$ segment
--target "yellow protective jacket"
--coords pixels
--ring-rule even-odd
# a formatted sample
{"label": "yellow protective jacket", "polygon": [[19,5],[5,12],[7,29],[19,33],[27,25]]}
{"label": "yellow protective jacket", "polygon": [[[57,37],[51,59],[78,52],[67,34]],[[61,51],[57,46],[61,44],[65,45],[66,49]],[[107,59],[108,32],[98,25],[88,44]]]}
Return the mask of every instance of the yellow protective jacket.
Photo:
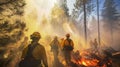
{"label": "yellow protective jacket", "polygon": [[[67,47],[68,49],[70,48],[70,49],[73,49],[74,48],[74,44],[73,41],[71,39],[65,39],[63,43],[63,49],[65,49]],[[67,46],[68,46],[68,47]]]}
{"label": "yellow protective jacket", "polygon": [[[44,47],[38,43],[37,44],[39,45],[36,46],[32,52],[33,57],[37,60],[38,60],[42,61],[45,66],[47,67],[48,66],[47,59],[46,52]],[[27,54],[28,48],[29,47],[26,47],[23,52],[22,57],[23,58],[25,58]]]}

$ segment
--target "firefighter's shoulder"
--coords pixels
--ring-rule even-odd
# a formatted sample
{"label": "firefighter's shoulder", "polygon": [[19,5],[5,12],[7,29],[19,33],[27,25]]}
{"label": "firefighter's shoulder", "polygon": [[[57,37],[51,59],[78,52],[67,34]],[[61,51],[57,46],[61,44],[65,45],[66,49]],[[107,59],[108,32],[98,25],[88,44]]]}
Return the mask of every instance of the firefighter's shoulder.
{"label": "firefighter's shoulder", "polygon": [[43,50],[45,49],[43,45],[39,44],[37,46],[38,49]]}

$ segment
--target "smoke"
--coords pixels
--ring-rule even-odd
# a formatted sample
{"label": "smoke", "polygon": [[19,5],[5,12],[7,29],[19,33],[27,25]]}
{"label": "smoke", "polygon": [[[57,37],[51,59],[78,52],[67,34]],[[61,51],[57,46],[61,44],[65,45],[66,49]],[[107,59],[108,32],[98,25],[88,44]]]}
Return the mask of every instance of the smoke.
{"label": "smoke", "polygon": [[[41,44],[46,48],[48,60],[49,65],[51,66],[53,61],[53,56],[52,52],[50,52],[51,49],[49,43],[53,40],[54,36],[58,36],[59,41],[60,41],[62,37],[63,38],[65,39],[65,35],[68,33],[70,33],[72,41],[73,40],[75,44],[75,50],[81,50],[87,47],[84,44],[84,40],[82,36],[78,33],[79,29],[77,29],[73,21],[66,15],[66,11],[64,11],[63,7],[60,6],[59,3],[53,0],[52,0],[52,4],[51,2],[50,4],[48,0],[42,1],[43,0],[39,1],[38,0],[34,1],[30,0],[26,2],[28,3],[27,4],[25,8],[25,16],[24,16],[28,30],[25,35],[29,37],[32,33],[36,31],[40,32],[40,33],[42,37],[40,41]],[[41,3],[46,3],[44,4],[39,4]],[[45,9],[48,8],[50,9]]]}
{"label": "smoke", "polygon": [[[66,11],[64,11],[63,7],[60,6],[59,3],[53,0],[52,3],[47,3],[50,1],[37,1],[37,0],[33,2],[34,1],[30,0],[28,2],[27,0],[27,5],[25,11],[26,11],[25,14],[25,18],[27,25],[28,29],[27,36],[28,36],[34,32],[35,31],[39,31],[41,33],[42,37],[41,41],[44,41],[42,42],[46,41],[47,37],[51,37],[52,40],[52,37],[57,35],[60,38],[58,39],[63,38],[65,38],[65,34],[68,33],[72,34],[71,35],[71,39],[72,37],[75,41],[75,42],[77,45],[81,43],[80,42],[84,43],[83,42],[82,36],[80,39],[79,29],[77,29],[73,21],[66,15]],[[46,2],[46,5],[42,4],[37,4],[39,3],[43,2],[41,3]],[[38,6],[41,6],[45,8],[39,8],[41,7],[39,7],[38,9]],[[50,9],[45,9],[48,8]],[[77,46],[76,48],[78,48]]]}
{"label": "smoke", "polygon": [[[75,23],[75,21],[74,21],[67,16],[67,15],[65,10],[66,6],[63,10],[63,6],[62,8],[57,1],[53,0],[51,2],[48,0],[27,0],[27,4],[25,8],[25,16],[24,16],[26,23],[27,29],[28,27],[28,32],[25,34],[29,37],[32,33],[36,31],[40,32],[40,33],[42,37],[40,41],[40,42],[46,49],[48,60],[49,66],[51,66],[53,62],[53,53],[49,51],[51,50],[51,49],[49,45],[52,40],[53,40],[54,36],[58,36],[59,41],[61,38],[65,38],[65,34],[68,33],[72,34],[71,35],[71,39],[74,41],[75,47],[74,45],[75,49],[74,49],[75,51],[78,50],[86,49],[90,46],[84,44],[84,40],[83,35],[79,34],[84,32],[82,31],[78,31],[81,30],[81,27],[78,27]],[[96,20],[93,20],[94,23],[89,24],[90,27],[88,27],[89,29],[88,35],[90,36],[89,39],[92,39],[97,38],[97,22]],[[102,44],[104,44],[108,45],[109,41],[105,41],[107,40],[107,38],[103,38],[106,34],[104,30],[105,35],[103,36],[103,30],[105,29],[101,29],[102,33],[101,38],[102,38],[101,40]],[[94,24],[95,22],[96,24]],[[101,27],[103,27],[102,25]]]}
{"label": "smoke", "polygon": [[[8,55],[13,55],[12,56],[12,57],[9,57],[10,61],[12,59],[12,61],[17,60],[15,57],[14,59],[13,56],[19,57],[16,53],[20,53],[19,52],[18,48],[21,44],[21,42],[24,36],[25,36],[29,37],[32,33],[36,31],[40,32],[40,33],[42,37],[40,41],[41,44],[46,48],[49,65],[51,66],[51,65],[53,61],[53,54],[49,51],[51,50],[49,45],[52,40],[53,40],[54,36],[58,36],[58,39],[64,38],[65,40],[65,34],[70,33],[71,37],[71,38],[74,42],[75,46],[74,45],[75,50],[81,50],[88,47],[84,43],[84,39],[82,35],[79,33],[83,33],[79,31],[82,29],[78,29],[82,27],[77,27],[77,26],[73,20],[69,17],[65,10],[67,10],[66,8],[68,7],[61,7],[65,5],[60,6],[59,4],[60,3],[55,0],[26,0],[26,4],[24,0],[1,0],[0,3],[0,46],[3,47],[5,47],[0,51],[4,50],[5,52],[5,57],[9,58],[8,57]],[[96,27],[91,26],[95,23],[91,23],[91,25],[90,31],[93,31],[89,33],[94,35],[91,35],[90,38],[91,39],[98,36],[95,34],[97,33],[92,33],[97,31],[93,29]],[[11,51],[11,48],[13,52],[10,54],[9,54]],[[118,34],[114,36],[116,37],[120,34]],[[119,37],[118,40],[115,41],[119,42]],[[13,62],[10,62],[15,64],[12,65],[15,65],[16,64]],[[96,22],[94,19],[93,22]],[[5,49],[6,46],[8,48],[6,49]],[[3,54],[0,55],[4,55],[4,52]],[[106,40],[105,38],[104,42]],[[17,50],[18,52],[15,51]],[[28,45],[27,43],[26,45]],[[17,54],[19,55],[21,54]],[[12,48],[11,47],[12,45]]]}
{"label": "smoke", "polygon": [[[119,25],[116,23],[113,24],[114,27],[112,27],[112,36],[111,34],[111,30],[110,23],[104,22],[102,22],[103,26],[101,29],[102,30],[101,33],[101,37],[104,42],[104,44],[115,49],[116,50],[120,50],[119,46],[120,46],[119,38],[120,39],[119,33],[120,33],[119,29]],[[119,21],[115,21],[113,22],[117,22]],[[106,33],[106,31],[107,31],[107,32]]]}

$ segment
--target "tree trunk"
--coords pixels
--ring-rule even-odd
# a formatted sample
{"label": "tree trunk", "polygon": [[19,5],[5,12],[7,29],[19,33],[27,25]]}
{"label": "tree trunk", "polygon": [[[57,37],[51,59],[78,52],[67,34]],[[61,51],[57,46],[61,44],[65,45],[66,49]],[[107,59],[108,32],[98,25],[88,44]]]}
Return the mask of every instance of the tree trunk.
{"label": "tree trunk", "polygon": [[87,27],[86,22],[87,24],[86,19],[86,5],[85,0],[83,0],[83,4],[84,16],[84,28],[85,40],[85,44],[87,44]]}
{"label": "tree trunk", "polygon": [[99,46],[101,43],[100,32],[100,28],[99,15],[99,0],[97,0],[97,14],[98,26],[98,40]]}

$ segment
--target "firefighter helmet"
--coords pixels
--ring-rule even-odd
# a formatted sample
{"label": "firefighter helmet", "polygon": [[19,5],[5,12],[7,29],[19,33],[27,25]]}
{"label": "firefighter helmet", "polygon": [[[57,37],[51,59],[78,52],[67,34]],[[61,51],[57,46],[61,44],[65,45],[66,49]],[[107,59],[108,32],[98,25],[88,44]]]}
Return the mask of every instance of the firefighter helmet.
{"label": "firefighter helmet", "polygon": [[40,33],[39,32],[35,32],[30,36],[32,40],[33,39],[40,39],[41,37]]}
{"label": "firefighter helmet", "polygon": [[70,36],[69,32],[67,35],[66,33],[66,37],[70,37]]}

